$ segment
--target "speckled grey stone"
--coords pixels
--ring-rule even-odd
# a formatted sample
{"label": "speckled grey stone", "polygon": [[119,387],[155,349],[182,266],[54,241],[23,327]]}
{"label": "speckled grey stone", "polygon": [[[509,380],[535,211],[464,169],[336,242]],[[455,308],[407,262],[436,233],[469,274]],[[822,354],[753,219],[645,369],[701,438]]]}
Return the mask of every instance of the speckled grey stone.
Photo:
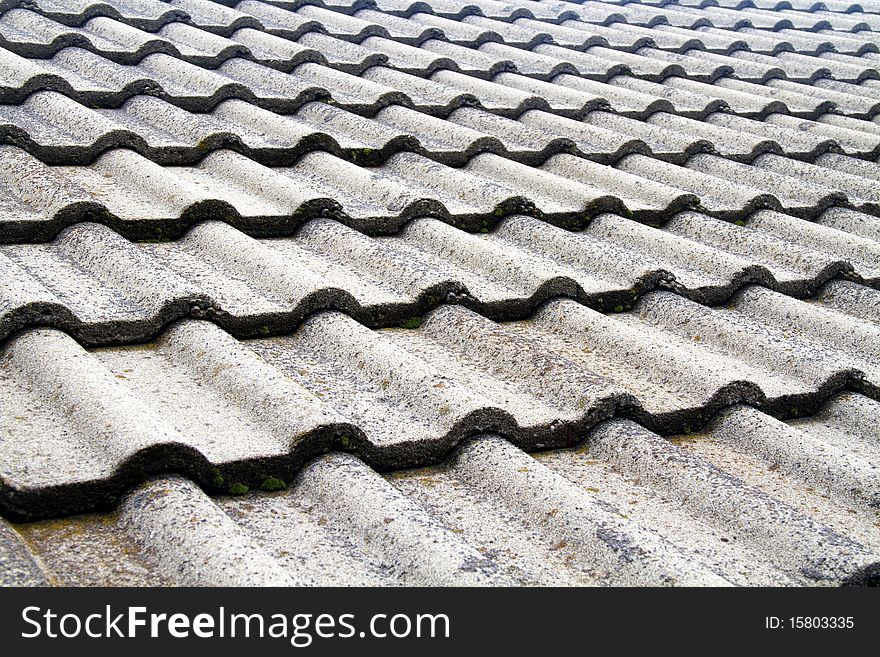
{"label": "speckled grey stone", "polygon": [[225,514],[190,482],[176,478],[168,478],[156,484],[143,486],[129,494],[123,504],[119,520],[121,526],[127,528],[143,547],[146,559],[156,567],[171,572],[177,584],[193,586],[292,586],[296,581],[286,572]]}
{"label": "speckled grey stone", "polygon": [[747,450],[757,454],[769,463],[835,495],[875,508],[880,504],[880,470],[877,465],[876,432],[877,402],[843,397],[835,406],[853,405],[851,412],[857,422],[860,415],[869,419],[856,426],[829,422],[828,418],[838,418],[833,413],[834,405],[823,417],[789,425],[770,418],[748,407],[737,407],[721,415],[712,428],[711,435],[736,451]]}
{"label": "speckled grey stone", "polygon": [[653,292],[639,299],[630,313],[604,315],[573,301],[556,299],[544,305],[530,320],[499,325],[457,305],[433,310],[420,330],[370,330],[340,312],[323,312],[312,316],[292,335],[240,342],[210,323],[191,321],[175,324],[150,345],[85,351],[62,332],[40,329],[19,334],[4,351],[2,430],[17,438],[2,442],[3,502],[9,512],[25,515],[60,509],[55,491],[66,491],[62,508],[89,508],[146,472],[181,469],[211,487],[215,470],[250,483],[299,463],[339,439],[371,463],[390,468],[436,460],[475,430],[496,430],[527,447],[560,446],[613,413],[635,418],[652,429],[666,433],[700,426],[722,408],[745,401],[781,417],[810,413],[840,389],[862,389],[874,395],[880,378],[876,324],[860,308],[848,286],[829,294],[825,304],[807,304],[754,285],[741,291],[728,308],[707,308],[669,292]]}
{"label": "speckled grey stone", "polygon": [[4,520],[0,519],[0,586],[8,587],[47,586],[49,581],[39,561],[28,548],[17,532]]}
{"label": "speckled grey stone", "polygon": [[769,560],[797,575],[803,575],[818,580],[840,581],[856,570],[877,561],[878,556],[857,543],[821,525],[762,491],[745,483],[698,457],[631,422],[617,421],[602,424],[589,438],[589,455],[612,463],[628,476],[637,477],[646,484],[664,492],[674,500],[734,532],[737,541],[751,542]]}
{"label": "speckled grey stone", "polygon": [[[186,584],[191,585],[418,584],[834,584],[877,570],[878,451],[880,206],[879,16],[848,0],[717,0],[506,3],[489,0],[282,0],[135,2],[131,0],[0,0],[0,349],[0,507],[10,518],[31,519],[113,507],[113,514],[23,525],[0,524],[0,579],[5,584]],[[284,487],[285,492],[210,499],[214,495]],[[442,463],[439,467],[382,476],[375,471]]]}
{"label": "speckled grey stone", "polygon": [[74,0],[70,2],[59,0],[35,0],[31,5],[42,14],[66,24],[76,26],[95,16],[107,16],[131,24],[145,30],[155,31],[165,24],[187,18],[187,13],[166,3],[155,0],[147,0],[143,2],[130,0]]}
{"label": "speckled grey stone", "polygon": [[[384,478],[351,455],[334,453],[308,463],[285,491],[210,499],[193,484],[177,477],[152,480],[126,496],[115,513],[8,526],[9,536],[21,546],[21,559],[37,564],[53,583],[71,585],[295,584],[318,585],[623,585],[642,584],[833,585],[876,564],[880,533],[871,519],[876,511],[823,493],[783,466],[773,468],[748,446],[752,429],[746,424],[738,449],[711,435],[690,435],[667,441],[626,420],[600,424],[583,447],[528,455],[494,435],[477,435],[441,466],[386,474]],[[867,436],[876,429],[876,403],[858,395],[843,395],[827,406],[817,418],[798,421],[820,443],[829,422]]]}
{"label": "speckled grey stone", "polygon": [[101,225],[83,224],[68,228],[53,245],[0,246],[0,266],[11,283],[0,296],[0,336],[30,325],[55,325],[90,346],[148,339],[174,320],[186,317],[208,317],[239,337],[292,330],[308,315],[320,309],[338,308],[368,326],[395,326],[444,302],[460,303],[496,320],[524,319],[549,297],[567,296],[599,309],[629,304],[651,289],[668,288],[701,303],[720,303],[745,285],[759,283],[793,296],[810,296],[833,277],[845,275],[870,282],[878,279],[880,252],[873,241],[771,211],[759,211],[745,228],[696,213],[679,213],[661,231],[612,215],[600,215],[584,233],[571,233],[529,217],[506,218],[493,233],[472,235],[434,219],[416,219],[398,237],[370,238],[330,219],[311,220],[292,238],[258,241],[221,222],[202,223],[177,242],[133,245]]}

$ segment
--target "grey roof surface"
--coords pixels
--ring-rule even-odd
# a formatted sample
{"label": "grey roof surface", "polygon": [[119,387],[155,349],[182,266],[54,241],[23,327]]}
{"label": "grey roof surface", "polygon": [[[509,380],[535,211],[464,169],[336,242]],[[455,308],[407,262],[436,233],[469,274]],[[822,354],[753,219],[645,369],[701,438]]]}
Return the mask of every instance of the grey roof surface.
{"label": "grey roof surface", "polygon": [[350,454],[334,453],[307,463],[287,492],[211,499],[188,480],[177,477],[158,478],[125,495],[116,513],[0,527],[9,570],[6,581],[84,585],[130,584],[193,585],[414,585],[602,584],[607,585],[780,585],[833,584],[851,577],[879,558],[880,538],[873,510],[860,497],[876,454],[878,403],[859,395],[847,394],[833,400],[815,417],[785,424],[749,407],[734,407],[721,416],[709,432],[666,440],[628,420],[603,423],[591,435],[588,447],[537,454],[534,459],[498,436],[478,435],[440,467],[380,475]]}
{"label": "grey roof surface", "polygon": [[253,482],[271,473],[275,477],[330,446],[347,445],[379,468],[408,467],[438,460],[469,435],[483,431],[499,432],[531,450],[577,443],[590,427],[612,416],[628,417],[665,434],[693,430],[728,405],[745,402],[782,418],[812,413],[830,396],[847,388],[875,396],[880,386],[880,329],[864,308],[880,308],[877,291],[840,281],[823,290],[820,304],[807,304],[761,287],[747,287],[725,307],[707,307],[670,292],[652,292],[639,299],[629,311],[604,315],[572,300],[552,299],[526,320],[499,324],[457,304],[439,306],[418,329],[369,329],[341,311],[313,313],[293,334],[240,341],[211,322],[193,320],[172,325],[156,342],[88,351],[63,332],[46,329],[28,331],[6,344],[1,382],[5,403],[28,412],[2,418],[3,432],[16,437],[0,446],[3,485],[0,500],[8,512],[24,518],[92,508],[148,472],[175,469],[189,473],[210,489],[213,476]]}
{"label": "grey roof surface", "polygon": [[424,584],[774,585],[876,583],[880,569],[880,405],[880,3],[839,0],[589,0],[584,2],[467,0],[0,0],[0,515],[0,584]]}
{"label": "grey roof surface", "polygon": [[91,110],[56,92],[37,92],[20,105],[0,106],[0,135],[42,161],[54,165],[89,165],[110,149],[130,149],[161,165],[192,165],[218,150],[233,150],[267,166],[293,165],[306,153],[319,149],[362,165],[379,165],[398,152],[413,151],[450,166],[463,166],[480,152],[492,152],[524,164],[539,165],[555,154],[570,153],[596,162],[614,164],[627,154],[640,153],[681,165],[699,152],[716,152],[727,158],[749,163],[764,153],[784,154],[790,158],[813,161],[827,152],[841,152],[860,159],[880,156],[880,125],[829,113],[810,121],[775,112],[761,119],[736,116],[728,112],[713,112],[701,120],[659,110],[642,120],[598,109],[577,120],[533,109],[512,120],[474,107],[460,107],[443,120],[400,105],[391,105],[369,119],[334,106],[315,102],[304,105],[293,115],[280,115],[239,100],[227,100],[208,114],[191,114],[152,96],[137,96],[118,109]]}
{"label": "grey roof surface", "polygon": [[490,152],[477,154],[460,168],[450,167],[418,153],[398,152],[376,167],[364,167],[324,151],[310,151],[291,166],[267,167],[231,150],[214,151],[195,166],[163,167],[132,151],[121,148],[105,153],[89,166],[49,166],[15,146],[0,146],[0,185],[7,192],[0,208],[0,243],[51,239],[67,226],[85,221],[100,221],[132,239],[178,238],[197,222],[220,218],[246,233],[257,236],[291,235],[308,219],[327,216],[368,235],[397,233],[414,218],[432,216],[469,231],[488,229],[506,216],[526,214],[569,229],[582,229],[601,213],[611,212],[653,225],[663,224],[681,211],[697,209],[728,221],[743,221],[764,207],[815,221],[832,205],[874,215],[880,207],[880,164],[829,152],[810,163],[767,152],[747,164],[704,152],[694,155],[682,166],[637,153],[626,155],[614,165],[605,165],[568,153],[553,154],[541,166],[530,166]]}
{"label": "grey roof surface", "polygon": [[[0,298],[0,335],[7,336],[27,326],[55,326],[88,345],[142,341],[158,334],[164,326],[184,317],[208,318],[240,337],[291,331],[315,311],[338,309],[370,327],[394,327],[447,302],[456,302],[494,320],[526,319],[546,300],[565,296],[598,310],[625,309],[651,290],[667,289],[700,303],[718,304],[730,299],[745,286],[757,283],[790,296],[812,297],[831,280],[843,277],[875,286],[880,276],[880,247],[874,240],[823,225],[837,215],[832,208],[806,230],[802,221],[768,209],[754,213],[743,227],[696,213],[678,213],[660,230],[611,214],[601,215],[582,232],[570,232],[530,217],[516,216],[503,220],[492,232],[471,234],[430,217],[415,219],[398,236],[371,238],[330,219],[312,219],[292,238],[254,239],[219,221],[203,222],[176,242],[132,243],[99,224],[79,224],[68,229],[53,243],[0,246],[0,268],[10,282]],[[829,287],[874,304],[875,291],[841,282]],[[855,300],[847,310],[859,317],[863,312]]]}

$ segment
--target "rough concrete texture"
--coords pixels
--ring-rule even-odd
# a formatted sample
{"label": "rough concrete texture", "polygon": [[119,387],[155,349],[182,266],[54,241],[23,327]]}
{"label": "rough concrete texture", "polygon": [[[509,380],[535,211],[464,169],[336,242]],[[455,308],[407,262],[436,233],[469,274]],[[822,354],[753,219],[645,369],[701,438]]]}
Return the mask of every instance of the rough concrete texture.
{"label": "rough concrete texture", "polygon": [[132,244],[101,224],[79,224],[64,231],[52,245],[0,245],[0,268],[11,283],[0,292],[0,337],[31,325],[61,328],[89,346],[152,338],[168,323],[185,317],[210,318],[238,337],[291,331],[307,316],[319,310],[337,308],[369,326],[396,326],[443,303],[461,303],[495,320],[523,319],[548,299],[565,295],[599,310],[627,306],[648,291],[664,287],[701,303],[722,303],[745,285],[757,283],[796,297],[812,296],[833,277],[845,277],[875,284],[880,270],[880,249],[874,241],[771,211],[759,211],[742,227],[696,213],[677,214],[661,231],[614,215],[601,215],[582,233],[572,233],[523,215],[507,218],[490,234],[471,234],[434,219],[416,219],[398,237],[370,238],[328,218],[308,221],[293,238],[258,240],[216,220],[198,225],[179,241],[154,244]]}
{"label": "rough concrete texture", "polygon": [[[764,452],[751,450],[748,440],[765,435],[756,423],[741,429],[741,457],[733,458],[724,438],[711,433],[666,440],[630,421],[616,420],[597,426],[580,449],[552,451],[530,456],[496,436],[476,436],[439,467],[380,475],[351,455],[334,453],[309,462],[285,491],[210,499],[192,483],[180,478],[157,478],[125,496],[114,514],[17,525],[20,567],[59,584],[196,584],[479,585],[542,584],[575,585],[835,585],[856,573],[869,572],[880,556],[880,539],[872,509],[858,501],[819,494],[802,471],[771,467],[775,460]],[[821,442],[823,420],[847,427],[861,426],[873,401],[850,393],[831,402],[817,421],[801,420],[800,427]],[[845,470],[831,463],[831,472]]]}
{"label": "rough concrete texture", "polygon": [[[515,210],[574,225],[608,209],[657,223],[698,200],[705,212],[740,221],[763,206],[814,218],[831,204],[876,213],[874,162],[879,144],[872,119],[880,108],[872,14],[825,11],[820,21],[796,10],[738,8],[742,20],[727,8],[637,5],[584,7],[570,2],[545,9],[464,5],[452,12],[438,8],[309,3],[295,8],[248,1],[233,9],[210,2],[185,2],[172,11],[166,4],[145,11],[126,2],[7,6],[0,16],[1,95],[8,101],[0,117],[0,137],[26,150],[10,147],[2,154],[8,170],[0,182],[9,200],[0,217],[0,240],[46,240],[77,220],[99,219],[138,239],[178,237],[198,219],[222,218],[253,234],[289,235],[308,217],[331,214],[366,232],[392,232],[416,216],[428,214],[475,229]],[[423,68],[411,65],[412,52],[422,53]],[[363,182],[347,189],[339,179]],[[581,159],[617,166],[601,168]],[[683,36],[696,26],[700,37]]]}
{"label": "rough concrete texture", "polygon": [[163,167],[128,149],[107,151],[89,166],[48,166],[15,146],[2,146],[0,184],[8,196],[0,214],[0,242],[48,240],[68,225],[86,220],[98,220],[133,238],[178,237],[198,221],[220,218],[250,234],[272,236],[291,234],[308,218],[331,215],[355,229],[372,234],[395,233],[415,217],[432,216],[471,230],[492,225],[505,215],[526,214],[566,227],[579,228],[603,211],[619,213],[645,223],[661,224],[682,210],[700,208],[707,214],[732,221],[745,221],[755,210],[767,208],[814,220],[833,205],[875,215],[880,207],[875,189],[880,165],[843,155],[825,153],[811,163],[765,152],[749,164],[709,154],[695,154],[682,166],[636,153],[626,154],[614,167],[568,153],[553,154],[537,168],[489,152],[476,155],[461,168],[450,167],[417,153],[396,152],[378,167],[363,167],[321,150],[308,152],[291,166],[270,168],[229,149],[214,151],[194,166]]}
{"label": "rough concrete texture", "polygon": [[[241,342],[210,322],[189,320],[170,326],[155,343],[86,351],[60,330],[28,330],[7,343],[4,353],[2,426],[9,439],[2,442],[3,502],[8,512],[32,516],[105,504],[124,487],[149,473],[183,469],[206,486],[223,489],[236,479],[256,486],[264,477],[285,474],[316,452],[336,444],[350,447],[374,466],[401,467],[439,459],[464,438],[478,431],[496,431],[531,449],[572,444],[598,422],[617,413],[665,433],[696,429],[721,409],[744,401],[779,417],[808,415],[833,393],[847,388],[875,395],[880,378],[875,293],[860,285],[838,282],[811,304],[754,285],[741,290],[726,307],[709,308],[669,292],[652,292],[640,298],[629,312],[602,314],[572,300],[549,301],[528,320],[499,324],[459,306],[443,306],[429,314],[421,328],[372,330],[341,312],[317,312],[290,335]],[[219,472],[224,485],[212,484]]]}
{"label": "rough concrete texture", "polygon": [[189,112],[153,96],[135,96],[116,109],[91,109],[56,91],[41,91],[31,95],[21,104],[0,107],[0,136],[22,146],[31,154],[49,164],[89,165],[104,152],[118,148],[132,149],[152,161],[166,165],[194,164],[216,150],[232,149],[266,166],[292,165],[307,152],[320,150],[362,165],[379,165],[398,152],[411,151],[451,166],[463,166],[480,152],[492,152],[525,164],[540,165],[552,155],[565,152],[603,163],[614,163],[627,154],[638,152],[681,165],[697,153],[715,149],[727,158],[750,162],[765,152],[783,153],[790,158],[812,160],[833,149],[861,158],[878,155],[880,138],[868,122],[855,119],[845,127],[826,123],[833,115],[823,115],[813,121],[776,113],[759,120],[714,111],[704,121],[659,111],[645,121],[602,110],[590,111],[580,121],[534,108],[513,119],[475,107],[461,107],[442,119],[399,105],[390,105],[368,118],[327,103],[310,102],[291,115],[277,114],[237,99],[224,101],[207,114]]}
{"label": "rough concrete texture", "polygon": [[656,0],[577,3],[479,0],[31,0],[0,0],[0,507],[0,584],[821,585],[878,583],[878,444],[880,213],[880,9],[848,0]]}

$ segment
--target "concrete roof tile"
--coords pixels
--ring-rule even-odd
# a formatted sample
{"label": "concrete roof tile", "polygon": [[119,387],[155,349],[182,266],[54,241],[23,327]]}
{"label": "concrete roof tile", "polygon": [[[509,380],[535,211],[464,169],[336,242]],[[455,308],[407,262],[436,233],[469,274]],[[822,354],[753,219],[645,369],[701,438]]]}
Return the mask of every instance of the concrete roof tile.
{"label": "concrete roof tile", "polygon": [[[347,433],[367,459],[387,464],[413,463],[450,448],[473,425],[496,428],[526,444],[549,446],[565,440],[563,429],[589,426],[615,412],[624,412],[656,428],[674,432],[732,403],[744,400],[773,412],[811,408],[839,389],[860,384],[873,391],[878,385],[876,324],[842,312],[808,305],[757,286],[742,291],[728,308],[708,309],[673,293],[655,292],[640,299],[631,313],[605,316],[573,301],[553,300],[527,322],[498,325],[466,309],[447,305],[433,312],[419,331],[371,331],[342,313],[320,313],[309,318],[295,334],[241,343],[209,322],[183,322],[165,331],[159,341],[143,349],[120,347],[87,352],[63,333],[42,329],[24,332],[5,348],[4,389],[31,409],[25,425],[16,420],[18,440],[4,442],[4,502],[9,512],[39,514],[37,505],[51,491],[69,491],[68,507],[86,508],[130,479],[135,463],[167,468],[159,445],[194,473],[206,473],[204,460],[245,477],[250,463],[272,458],[283,462],[324,442],[326,432]],[[243,442],[231,438],[240,429],[216,405],[235,403],[252,423],[259,417],[265,439]],[[208,413],[228,423],[220,433],[179,433],[189,422],[203,422]],[[193,384],[204,386],[197,415],[183,401]],[[31,468],[21,470],[20,450],[32,453]],[[276,409],[293,404],[289,412],[264,414],[268,404]],[[95,459],[97,435],[99,431],[104,459]],[[60,446],[70,440],[82,441],[77,451]],[[66,417],[57,414],[69,405],[80,410]],[[686,375],[692,383],[686,392],[677,381]],[[62,453],[67,466],[51,466]],[[819,336],[813,330],[817,322],[826,327]],[[176,409],[187,409],[186,423]],[[638,363],[625,355],[639,352]],[[444,363],[442,374],[432,363]]]}
{"label": "concrete roof tile", "polygon": [[[62,520],[60,525],[0,523],[0,582],[9,583],[316,584],[791,584],[861,582],[878,562],[880,538],[867,516],[878,502],[877,401],[880,392],[880,230],[877,41],[880,13],[846,0],[611,0],[591,3],[476,0],[180,0],[142,4],[127,0],[36,0],[25,8],[0,0],[0,294],[0,435],[0,512],[19,521],[117,507],[113,519]],[[285,493],[236,499],[209,495],[291,483]],[[122,556],[107,547],[113,534],[138,547]],[[376,472],[442,464],[416,473]],[[551,450],[534,459],[522,450]]]}
{"label": "concrete roof tile", "polygon": [[260,29],[264,25],[253,16],[230,5],[239,3],[223,3],[212,0],[168,0],[168,4],[177,7],[185,12],[194,25],[213,33],[228,36],[240,29],[247,28]]}
{"label": "concrete roof tile", "polygon": [[188,18],[187,13],[159,0],[147,0],[143,2],[130,0],[35,0],[31,4],[41,13],[55,20],[71,26],[78,26],[97,16],[109,17],[126,22],[143,29],[154,31],[165,24]]}
{"label": "concrete roof tile", "polygon": [[[822,124],[776,113],[758,121],[725,113],[711,113],[702,122],[666,112],[654,112],[645,122],[603,111],[589,112],[580,122],[540,111],[521,114],[516,121],[478,109],[460,108],[442,120],[398,105],[386,105],[371,120],[329,104],[308,103],[299,107],[294,115],[282,116],[239,100],[222,101],[210,114],[192,114],[160,99],[137,95],[118,109],[91,110],[56,92],[38,92],[28,97],[22,105],[0,108],[0,131],[45,162],[63,164],[88,164],[109,148],[129,147],[161,164],[184,164],[198,161],[217,148],[233,148],[264,164],[294,163],[307,150],[323,149],[364,164],[380,163],[399,150],[416,150],[448,164],[463,165],[478,152],[486,149],[538,165],[551,154],[575,146],[584,157],[613,162],[627,152],[640,151],[681,164],[697,152],[716,149],[727,158],[750,161],[763,152],[770,151],[809,161],[832,149],[863,157],[877,153],[878,138],[872,124],[831,114],[821,116]],[[562,143],[560,133],[535,132],[524,124],[543,124],[567,131],[569,141]],[[388,103],[393,97],[394,79],[386,79],[385,94],[373,102]],[[469,116],[476,133],[454,127],[463,123],[453,117]],[[341,82],[362,80],[355,77],[341,77]],[[395,115],[398,123],[387,123]]]}
{"label": "concrete roof tile", "polygon": [[[148,338],[174,318],[210,316],[239,336],[253,334],[270,325],[277,331],[288,330],[315,308],[341,308],[367,325],[396,325],[438,303],[457,300],[494,319],[522,319],[548,296],[569,296],[594,307],[611,308],[661,285],[696,300],[718,304],[744,285],[757,282],[799,297],[815,293],[820,285],[842,273],[868,280],[877,279],[878,251],[872,241],[764,210],[749,220],[748,229],[696,214],[676,215],[662,231],[609,215],[596,219],[586,233],[569,233],[526,217],[509,218],[488,236],[471,235],[433,219],[417,219],[398,237],[372,239],[327,219],[308,222],[293,239],[257,241],[218,221],[199,225],[179,242],[134,247],[107,228],[91,224],[69,228],[50,248],[37,245],[4,247],[0,252],[9,275],[23,283],[9,288],[3,298],[3,334],[33,323],[52,324],[91,344]],[[138,285],[128,289],[129,276],[137,276]],[[616,262],[603,262],[607,253],[614,253]],[[364,258],[377,258],[376,264],[368,267]],[[85,297],[78,292],[84,286],[92,290]],[[297,270],[292,279],[281,272]]]}
{"label": "concrete roof tile", "polygon": [[[478,584],[812,584],[844,581],[877,559],[877,537],[863,505],[849,508],[837,498],[819,497],[846,469],[835,467],[812,471],[801,466],[838,440],[822,423],[836,417],[835,428],[855,428],[877,416],[876,403],[853,394],[837,397],[817,418],[784,425],[743,406],[733,410],[710,432],[671,443],[629,421],[617,420],[598,426],[581,449],[550,452],[533,459],[497,436],[479,435],[442,466],[382,476],[348,454],[332,454],[309,463],[287,492],[210,499],[192,483],[178,477],[156,478],[122,499],[119,519],[101,515],[7,527],[19,546],[20,584],[31,578],[71,584],[255,584],[267,581],[304,584],[439,584],[467,582]],[[788,460],[752,442],[787,434],[797,443]],[[176,519],[196,509],[205,522],[205,533]],[[204,537],[222,531],[230,550],[218,553]],[[633,544],[656,556],[656,560],[627,559]],[[229,568],[229,554],[240,555],[246,565]],[[731,448],[743,455],[736,462],[723,458]],[[135,548],[121,552],[116,536]],[[818,492],[802,491],[808,481]]]}

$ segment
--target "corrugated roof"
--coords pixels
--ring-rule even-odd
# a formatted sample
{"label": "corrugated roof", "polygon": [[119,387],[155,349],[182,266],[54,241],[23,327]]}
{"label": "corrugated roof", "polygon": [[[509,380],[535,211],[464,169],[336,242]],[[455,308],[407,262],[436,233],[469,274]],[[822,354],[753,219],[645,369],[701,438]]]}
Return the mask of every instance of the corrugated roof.
{"label": "corrugated roof", "polygon": [[95,584],[820,584],[870,581],[880,555],[877,429],[880,376],[880,39],[880,5],[839,0],[472,1],[458,0],[171,0],[1,0],[0,5],[0,505],[0,582]]}
{"label": "corrugated roof", "polygon": [[585,448],[528,455],[497,436],[477,436],[440,467],[380,475],[353,456],[337,453],[310,461],[287,492],[211,499],[191,482],[178,477],[157,479],[127,494],[114,515],[87,516],[2,528],[7,554],[14,551],[15,579],[82,585],[130,584],[249,585],[327,584],[358,585],[660,584],[765,585],[834,584],[877,560],[880,540],[874,514],[861,498],[866,485],[876,490],[876,452],[877,402],[850,393],[834,400],[816,417],[785,424],[749,407],[735,407],[722,415],[708,432],[666,440],[630,421],[618,420],[599,425]]}
{"label": "corrugated roof", "polygon": [[[611,214],[600,215],[582,232],[566,231],[530,217],[510,216],[489,233],[470,234],[436,219],[418,218],[396,236],[372,238],[330,219],[311,219],[292,238],[254,239],[219,221],[202,222],[177,242],[131,243],[100,224],[77,224],[51,244],[0,245],[0,263],[10,284],[3,293],[0,335],[7,336],[24,327],[53,325],[88,345],[141,341],[157,335],[165,325],[185,317],[208,318],[240,337],[259,335],[268,325],[273,333],[295,330],[302,320],[318,310],[339,309],[370,327],[393,327],[449,301],[464,305],[489,318],[502,321],[528,318],[546,300],[565,296],[598,310],[622,310],[653,290],[667,289],[699,303],[719,304],[730,299],[745,286],[757,283],[790,296],[813,297],[827,282],[831,291],[854,298],[844,311],[861,317],[861,304],[876,298],[874,290],[832,280],[843,277],[874,285],[878,277],[880,249],[874,240],[817,223],[804,230],[801,220],[766,209],[753,214],[743,227],[693,212],[677,214],[660,230]],[[838,214],[831,209],[822,215],[826,225]]]}

